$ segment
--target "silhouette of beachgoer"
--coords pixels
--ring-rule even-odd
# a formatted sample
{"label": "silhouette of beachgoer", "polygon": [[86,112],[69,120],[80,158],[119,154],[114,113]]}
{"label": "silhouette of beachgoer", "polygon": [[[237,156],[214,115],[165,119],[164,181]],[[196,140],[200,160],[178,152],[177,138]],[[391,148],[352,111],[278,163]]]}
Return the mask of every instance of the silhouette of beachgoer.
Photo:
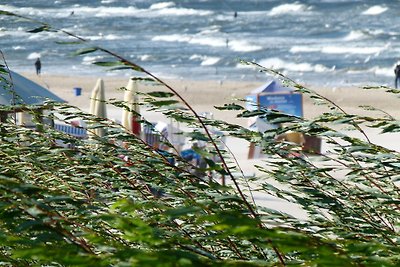
{"label": "silhouette of beachgoer", "polygon": [[400,74],[400,64],[397,64],[394,71],[395,75],[395,88],[397,89],[399,84]]}
{"label": "silhouette of beachgoer", "polygon": [[37,75],[39,75],[41,72],[41,63],[40,58],[37,58],[37,59],[34,64],[35,66]]}
{"label": "silhouette of beachgoer", "polygon": [[235,10],[234,14],[234,18],[235,18],[239,15],[238,14]]}

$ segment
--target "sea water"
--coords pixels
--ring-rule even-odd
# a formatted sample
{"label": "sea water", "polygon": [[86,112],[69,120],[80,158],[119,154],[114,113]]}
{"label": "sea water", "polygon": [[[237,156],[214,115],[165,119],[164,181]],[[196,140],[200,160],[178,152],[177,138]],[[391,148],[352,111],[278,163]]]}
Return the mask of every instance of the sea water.
{"label": "sea water", "polygon": [[34,61],[39,56],[42,61],[42,71],[49,74],[86,75],[141,75],[132,71],[111,71],[107,68],[96,66],[92,62],[112,60],[106,54],[98,52],[79,56],[71,56],[75,50],[86,47],[100,46],[110,50],[143,67],[147,70],[163,78],[183,79],[267,81],[270,76],[240,62],[244,59],[278,71],[300,83],[329,86],[380,85],[394,86],[394,67],[400,56],[399,31],[400,19],[399,13],[400,2],[391,0],[306,0],[290,1],[268,0],[187,0],[166,1],[148,0],[0,0],[0,10],[10,11],[51,25],[89,40],[85,45],[61,45],[56,41],[73,41],[67,35],[55,32],[28,33],[27,31],[36,28],[38,24],[7,16],[0,16],[0,47],[9,66],[16,71],[34,71]]}

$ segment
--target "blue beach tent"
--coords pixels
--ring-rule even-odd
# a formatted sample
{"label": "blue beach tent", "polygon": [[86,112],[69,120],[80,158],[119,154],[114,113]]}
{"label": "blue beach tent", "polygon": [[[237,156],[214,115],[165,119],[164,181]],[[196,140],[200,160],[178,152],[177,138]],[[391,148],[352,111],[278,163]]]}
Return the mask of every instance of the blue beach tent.
{"label": "blue beach tent", "polygon": [[273,80],[271,81],[270,81],[257,88],[253,89],[250,93],[252,95],[256,95],[262,93],[285,93],[294,91],[294,89],[292,88],[283,86],[282,84],[274,80]]}
{"label": "blue beach tent", "polygon": [[273,80],[263,84],[263,85],[252,90],[249,95],[246,96],[246,109],[249,110],[254,110],[258,109],[259,104],[259,96],[264,94],[285,93],[290,93],[294,91],[294,89],[292,88],[283,86],[280,82]]}

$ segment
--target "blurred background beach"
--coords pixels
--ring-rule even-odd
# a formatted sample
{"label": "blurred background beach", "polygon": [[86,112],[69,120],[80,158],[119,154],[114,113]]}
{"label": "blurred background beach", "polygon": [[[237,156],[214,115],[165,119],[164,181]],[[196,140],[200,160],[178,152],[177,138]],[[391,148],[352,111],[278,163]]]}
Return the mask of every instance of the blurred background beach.
{"label": "blurred background beach", "polygon": [[[271,76],[241,64],[240,60],[254,61],[267,68],[274,68],[301,84],[311,88],[332,100],[350,113],[366,114],[358,105],[370,105],[384,110],[398,119],[399,114],[397,97],[376,90],[363,91],[361,85],[375,85],[394,86],[394,67],[398,60],[400,51],[397,9],[398,5],[395,1],[366,1],[339,0],[319,1],[313,0],[290,2],[275,0],[168,1],[146,0],[115,0],[33,1],[15,0],[7,3],[0,2],[0,9],[13,12],[48,23],[52,26],[74,33],[90,41],[84,45],[60,45],[57,41],[74,41],[66,36],[56,32],[27,33],[39,25],[19,19],[4,16],[0,17],[0,46],[10,69],[22,73],[45,87],[70,103],[88,111],[90,94],[98,78],[104,79],[107,99],[112,98],[122,99],[123,92],[117,89],[127,85],[129,77],[144,75],[131,71],[109,71],[103,67],[93,66],[93,62],[112,60],[107,56],[98,52],[79,56],[71,56],[77,49],[99,45],[111,50],[140,65],[164,80],[180,93],[199,112],[212,112],[215,118],[246,126],[247,120],[236,118],[234,112],[218,111],[212,107],[232,102],[233,98],[244,98],[250,91],[271,80]],[[312,118],[324,112],[324,107],[313,105],[310,99],[304,97],[303,109],[305,118]],[[375,136],[386,145],[397,149],[397,138],[380,137],[374,132]],[[39,56],[42,62],[42,73],[39,77],[35,74],[34,63]],[[109,106],[109,118],[118,120],[121,112]],[[160,89],[150,85],[139,84],[139,90],[146,92]],[[147,119],[151,121],[160,119],[157,115],[146,113]],[[82,88],[82,95],[76,96],[73,90],[77,87]],[[245,159],[246,153],[242,147],[237,150]]]}
{"label": "blurred background beach", "polygon": [[[311,0],[293,1],[271,0],[212,0],[192,1],[126,0],[57,0],[53,1],[41,0],[29,1],[28,0],[0,1],[0,9],[13,12],[48,23],[53,26],[74,33],[92,42],[86,46],[101,45],[139,64],[160,77],[177,80],[183,79],[198,80],[265,82],[265,75],[241,64],[239,60],[255,61],[265,67],[277,69],[298,82],[321,86],[336,87],[363,85],[393,85],[394,79],[393,69],[400,55],[398,2],[390,0],[379,1],[369,0],[358,1],[350,0]],[[91,62],[109,60],[103,53],[88,54],[80,57],[72,57],[71,53],[83,46],[60,45],[55,41],[72,41],[72,39],[54,32],[44,32],[36,34],[26,33],[39,25],[2,16],[0,30],[0,46],[10,67],[16,71],[31,71],[36,57],[41,57],[43,73],[69,75],[133,76],[133,73],[124,71],[108,72],[103,68],[95,67]]]}

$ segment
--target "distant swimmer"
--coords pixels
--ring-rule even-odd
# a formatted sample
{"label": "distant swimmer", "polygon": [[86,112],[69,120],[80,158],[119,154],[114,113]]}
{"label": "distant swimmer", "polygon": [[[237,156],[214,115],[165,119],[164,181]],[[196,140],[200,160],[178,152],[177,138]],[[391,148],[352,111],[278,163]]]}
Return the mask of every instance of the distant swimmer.
{"label": "distant swimmer", "polygon": [[235,18],[239,15],[238,14],[235,10],[234,14],[234,18]]}
{"label": "distant swimmer", "polygon": [[394,71],[395,75],[395,88],[397,89],[399,84],[398,81],[399,83],[400,75],[400,64],[397,64]]}
{"label": "distant swimmer", "polygon": [[70,14],[70,16],[74,15],[74,11],[71,11]]}

